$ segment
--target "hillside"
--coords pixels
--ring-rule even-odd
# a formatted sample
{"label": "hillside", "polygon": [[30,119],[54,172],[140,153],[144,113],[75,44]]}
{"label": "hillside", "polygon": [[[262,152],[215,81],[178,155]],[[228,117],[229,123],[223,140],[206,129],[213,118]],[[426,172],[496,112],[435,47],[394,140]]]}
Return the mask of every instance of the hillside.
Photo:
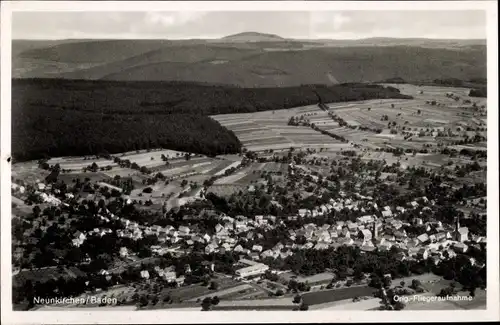
{"label": "hillside", "polygon": [[12,118],[12,152],[15,160],[29,160],[52,156],[96,154],[106,151],[112,153],[156,147],[213,155],[239,152],[241,145],[235,134],[207,116],[215,114],[253,112],[280,109],[317,103],[319,94],[325,102],[350,101],[377,98],[410,98],[400,94],[397,89],[371,85],[355,84],[330,87],[318,86],[307,86],[288,88],[239,88],[205,85],[189,83],[90,81],[55,79],[13,79]]}
{"label": "hillside", "polygon": [[285,39],[277,35],[271,34],[252,32],[242,32],[244,33],[240,33],[227,36],[221,38],[221,40],[228,42],[266,42],[285,41]]}
{"label": "hillside", "polygon": [[[347,82],[372,82],[397,77],[407,80],[426,80],[454,78],[464,80],[486,77],[486,47],[473,40],[460,43],[462,47],[452,48],[459,40],[428,40],[429,46],[423,46],[426,40],[373,39],[348,41],[349,45],[327,40],[311,41],[287,40],[275,35],[252,33],[241,33],[218,40],[184,40],[178,41],[156,40],[94,40],[46,45],[40,43],[38,47],[14,42],[13,78],[64,78],[69,79],[135,81],[180,81],[238,85],[242,87],[284,87],[305,84],[331,84]],[[394,46],[405,42],[419,46]],[[23,51],[18,48],[29,48]]]}

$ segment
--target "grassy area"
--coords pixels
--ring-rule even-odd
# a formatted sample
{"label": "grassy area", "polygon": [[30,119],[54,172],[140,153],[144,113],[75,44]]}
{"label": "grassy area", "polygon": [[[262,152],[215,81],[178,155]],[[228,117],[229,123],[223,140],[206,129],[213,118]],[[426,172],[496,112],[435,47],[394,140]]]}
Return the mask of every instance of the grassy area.
{"label": "grassy area", "polygon": [[308,305],[323,304],[321,303],[332,302],[347,299],[351,299],[355,297],[368,296],[373,296],[374,289],[367,286],[360,286],[358,287],[354,287],[337,289],[307,293],[302,295],[303,302]]}

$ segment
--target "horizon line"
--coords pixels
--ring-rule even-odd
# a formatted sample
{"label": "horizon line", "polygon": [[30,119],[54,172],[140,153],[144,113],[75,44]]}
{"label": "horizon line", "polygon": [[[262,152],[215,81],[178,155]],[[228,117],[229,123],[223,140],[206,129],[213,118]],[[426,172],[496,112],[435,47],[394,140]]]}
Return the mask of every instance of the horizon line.
{"label": "horizon line", "polygon": [[[164,40],[171,41],[194,40],[223,40],[224,38],[237,35],[242,33],[238,33],[224,36],[206,37],[167,38],[159,37],[98,37],[100,36],[92,37],[59,38],[40,38],[18,37],[20,38],[11,37],[12,41],[16,40],[33,41],[54,41],[77,40]],[[273,34],[273,36],[279,37],[281,41],[288,41],[292,40],[301,41],[355,41],[366,40],[381,39],[404,40],[429,40],[458,41],[474,40],[475,41],[487,41],[487,38],[453,38],[431,37],[403,37],[381,36],[354,38],[324,38],[320,37],[316,38],[298,37],[283,37]]]}

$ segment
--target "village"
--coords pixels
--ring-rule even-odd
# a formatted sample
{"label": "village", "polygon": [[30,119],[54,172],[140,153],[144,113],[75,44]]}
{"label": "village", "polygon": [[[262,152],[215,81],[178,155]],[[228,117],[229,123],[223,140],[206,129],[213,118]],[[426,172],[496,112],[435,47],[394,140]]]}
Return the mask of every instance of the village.
{"label": "village", "polygon": [[[381,205],[378,191],[362,184],[372,184],[374,178],[383,177],[369,170],[348,175],[357,185],[325,197],[324,192],[334,181],[326,179],[323,184],[318,173],[311,173],[310,166],[315,166],[316,162],[303,158],[315,153],[294,151],[290,158],[286,173],[277,172],[265,175],[264,179],[249,186],[242,195],[262,195],[256,192],[271,193],[269,187],[276,189],[280,182],[300,192],[316,183],[320,190],[313,190],[313,196],[323,201],[319,205],[297,206],[296,213],[273,215],[269,213],[251,215],[235,214],[218,211],[217,206],[203,206],[203,202],[211,201],[210,183],[206,184],[199,198],[180,207],[181,222],[175,221],[175,211],[165,211],[157,224],[132,220],[110,211],[123,211],[138,204],[125,194],[103,195],[108,188],[96,179],[96,193],[92,196],[98,204],[92,204],[88,196],[78,197],[80,192],[64,186],[63,193],[56,183],[41,181],[32,185],[12,183],[13,196],[18,203],[14,209],[21,211],[27,197],[45,207],[45,211],[32,211],[38,218],[30,221],[32,227],[45,232],[55,225],[59,231],[69,231],[72,227],[60,227],[55,220],[48,221],[42,216],[57,208],[61,217],[68,210],[86,214],[95,221],[96,226],[87,230],[77,230],[67,235],[72,247],[80,249],[88,243],[108,242],[105,238],[114,238],[103,251],[112,256],[107,268],[95,270],[96,277],[104,277],[110,286],[117,282],[114,276],[121,276],[132,265],[137,275],[136,281],[159,280],[171,287],[191,287],[196,280],[185,278],[202,268],[205,275],[197,281],[206,281],[206,275],[210,273],[210,295],[222,300],[218,308],[231,301],[240,301],[234,290],[240,289],[245,308],[262,303],[262,299],[277,296],[276,301],[269,301],[263,308],[270,308],[283,297],[291,297],[285,308],[296,305],[293,292],[324,292],[332,289],[353,291],[359,303],[359,294],[354,290],[373,281],[373,274],[367,273],[353,277],[352,270],[339,278],[339,270],[320,269],[316,274],[303,275],[279,264],[301,251],[335,251],[343,247],[357,250],[362,254],[391,254],[395,261],[436,266],[461,256],[469,256],[466,263],[479,270],[485,268],[485,260],[466,255],[470,251],[481,251],[486,244],[486,234],[470,231],[466,225],[472,223],[471,216],[459,211],[446,222],[435,217],[441,212],[435,198],[429,199],[425,196],[409,197],[399,205]],[[149,265],[145,261],[166,256],[177,259],[188,258],[194,254],[209,256],[223,256],[230,254],[233,258],[229,268],[216,258],[198,265],[189,264],[160,266],[156,261]],[[485,205],[485,200],[479,198],[459,203],[477,212]],[[184,298],[167,307],[193,308]],[[92,264],[92,259],[87,252],[76,264]],[[280,206],[277,191],[268,206]],[[229,288],[215,284],[222,281],[233,281]],[[21,267],[14,272],[18,275],[32,272]],[[15,250],[13,254],[22,260],[23,250]],[[351,158],[339,157],[339,167],[343,161],[352,163]],[[250,162],[260,160],[248,152]],[[366,300],[371,295],[372,289],[364,292]],[[33,237],[34,233],[26,232],[22,236]],[[269,233],[279,235],[270,241]],[[120,241],[129,245],[116,246]],[[303,165],[295,165],[298,158]],[[199,297],[208,297],[206,292]]]}

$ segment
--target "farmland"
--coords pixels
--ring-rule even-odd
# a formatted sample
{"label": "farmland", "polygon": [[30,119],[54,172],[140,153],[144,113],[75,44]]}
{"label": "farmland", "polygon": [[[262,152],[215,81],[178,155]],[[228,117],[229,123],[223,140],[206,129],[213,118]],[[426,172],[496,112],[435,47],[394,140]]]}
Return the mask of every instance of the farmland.
{"label": "farmland", "polygon": [[[291,148],[302,149],[326,149],[330,151],[350,150],[354,147],[365,151],[402,149],[408,153],[437,150],[440,145],[453,145],[465,137],[486,136],[486,100],[482,98],[469,97],[467,88],[459,88],[389,84],[388,86],[399,88],[402,94],[411,95],[415,99],[378,99],[344,103],[331,103],[326,105],[326,109],[321,109],[317,104],[281,110],[260,112],[249,114],[228,114],[211,116],[215,120],[235,133],[246,150],[257,152],[271,152],[287,150]],[[480,143],[467,147],[457,147],[456,150],[480,148],[477,150],[484,150]],[[328,135],[333,134],[338,138]]]}
{"label": "farmland", "polygon": [[[292,117],[307,114],[322,113],[316,105],[311,105],[284,110],[268,111],[249,114],[230,114],[211,116],[222,125],[234,132],[245,148],[251,151],[274,151],[287,150],[292,147],[295,148],[326,148],[336,150],[350,146],[337,141],[326,135],[324,135],[308,127],[304,126],[297,127],[288,125],[288,120]],[[323,114],[318,116],[317,123],[328,122],[323,120],[325,115]],[[330,118],[331,123],[327,125],[336,125]]]}
{"label": "farmland", "polygon": [[359,286],[361,287],[356,287],[336,289],[307,293],[302,296],[304,303],[310,305],[323,304],[321,303],[332,302],[347,299],[351,299],[356,297],[367,296],[372,296],[374,289],[369,287],[363,286]]}
{"label": "farmland", "polygon": [[[115,154],[105,158],[100,156],[62,157],[48,159],[44,162],[48,167],[58,165],[60,169],[58,179],[66,183],[74,183],[76,179],[87,180],[101,187],[107,187],[109,191],[114,190],[122,192],[123,181],[130,180],[134,187],[126,194],[128,198],[139,203],[143,209],[160,211],[163,205],[168,210],[201,198],[201,185],[206,181],[212,178],[222,179],[233,176],[232,172],[241,165],[242,157],[237,155],[211,158],[203,155],[197,155],[179,151],[160,149],[141,150]],[[50,172],[41,168],[34,162],[22,162],[14,165],[13,172],[13,179],[18,179],[33,183],[43,182]],[[241,176],[249,182],[249,176],[244,172]],[[151,189],[151,193],[143,193],[146,187]],[[142,205],[148,200],[148,206]],[[164,181],[158,182],[161,177]]]}

